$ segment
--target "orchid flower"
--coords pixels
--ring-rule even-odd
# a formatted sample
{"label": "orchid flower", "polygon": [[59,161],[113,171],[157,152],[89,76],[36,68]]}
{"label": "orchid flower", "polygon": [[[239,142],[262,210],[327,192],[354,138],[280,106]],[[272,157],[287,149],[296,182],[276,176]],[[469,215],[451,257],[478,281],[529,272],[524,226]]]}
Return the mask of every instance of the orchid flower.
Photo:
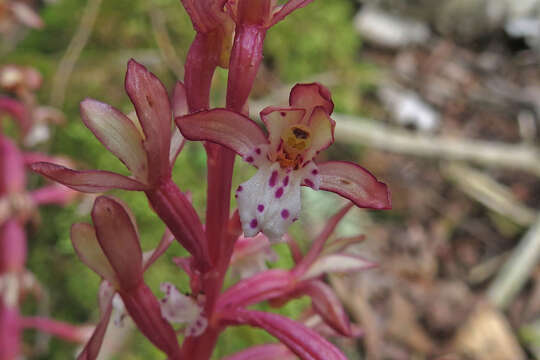
{"label": "orchid flower", "polygon": [[101,192],[115,188],[130,190],[147,190],[156,186],[163,178],[170,177],[170,167],[169,158],[171,139],[171,122],[172,114],[167,91],[160,81],[143,66],[131,59],[128,64],[125,86],[128,94],[135,107],[137,114],[137,119],[131,119],[112,106],[92,99],[85,99],[80,106],[82,119],[84,123],[110,152],[117,156],[131,172],[134,177],[129,177],[106,171],[77,171],[58,165],[42,162],[31,165],[33,170],[53,180],[79,191],[86,192]]}
{"label": "orchid flower", "polygon": [[106,325],[111,314],[113,305],[114,293],[118,293],[127,311],[144,335],[172,359],[180,359],[179,348],[174,331],[168,322],[162,318],[159,303],[143,280],[143,272],[147,266],[144,262],[137,230],[133,216],[125,206],[113,198],[102,196],[96,199],[92,213],[93,225],[82,223],[74,224],[71,231],[71,237],[73,245],[78,255],[84,263],[98,274],[111,285],[112,289],[102,285],[102,293],[100,297],[102,312],[102,318],[93,335],[79,359],[94,359],[98,352],[106,330]]}
{"label": "orchid flower", "polygon": [[301,208],[300,185],[334,192],[350,200],[359,207],[379,209],[391,208],[387,187],[366,170],[356,164],[338,161],[332,161],[318,164],[313,161],[315,156],[334,142],[334,130],[335,122],[329,117],[333,110],[333,104],[328,90],[319,83],[296,85],[291,92],[288,107],[268,107],[261,112],[261,117],[268,130],[267,137],[256,123],[241,114],[224,109],[215,109],[181,117],[175,120],[182,133],[188,140],[203,140],[217,143],[232,149],[247,162],[258,168],[257,173],[250,179],[239,186],[236,192],[240,217],[245,236],[251,237],[261,231],[271,240],[278,240],[287,230],[290,224],[297,219]]}

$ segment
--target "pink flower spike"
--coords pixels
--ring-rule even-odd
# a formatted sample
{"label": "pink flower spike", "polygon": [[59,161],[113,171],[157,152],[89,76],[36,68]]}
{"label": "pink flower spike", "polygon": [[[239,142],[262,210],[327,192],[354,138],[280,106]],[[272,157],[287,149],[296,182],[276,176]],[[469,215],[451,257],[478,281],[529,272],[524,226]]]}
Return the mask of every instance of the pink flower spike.
{"label": "pink flower spike", "polygon": [[147,190],[149,186],[131,178],[107,171],[93,170],[81,171],[73,170],[59,165],[43,162],[32,164],[30,167],[33,171],[42,175],[53,181],[57,182],[75,190],[88,193],[98,193],[113,189],[121,189],[135,191]]}
{"label": "pink flower spike", "polygon": [[380,182],[370,173],[359,165],[353,163],[341,161],[331,161],[317,164],[320,171],[321,180],[320,189],[333,192],[350,200],[356,205],[361,208],[382,209],[391,209],[390,193],[387,187],[384,183]]}
{"label": "pink flower spike", "polygon": [[171,108],[167,91],[159,79],[152,74],[142,65],[131,59],[128,63],[128,69],[126,74],[125,85],[126,91],[135,107],[137,115],[145,135],[144,146],[148,154],[149,178],[149,183],[153,184],[170,173],[169,160],[172,115]]}
{"label": "pink flower spike", "polygon": [[137,231],[132,219],[133,217],[121,203],[111,197],[101,196],[95,200],[92,212],[92,216],[98,241],[104,253],[115,272],[118,279],[119,289],[126,290],[136,287],[142,282],[142,254]]}
{"label": "pink flower spike", "polygon": [[222,360],[255,360],[253,359],[262,360],[294,360],[298,358],[285,346],[281,344],[265,344],[251,347],[247,349],[232,355],[226,357]]}
{"label": "pink flower spike", "polygon": [[297,322],[280,315],[266,312],[237,309],[236,312],[232,312],[226,317],[232,322],[238,324],[247,324],[256,327],[262,328],[275,337],[299,357],[303,360],[346,360],[346,357],[333,345],[314,331]]}
{"label": "pink flower spike", "polygon": [[119,158],[139,181],[146,182],[149,175],[149,166],[147,156],[143,144],[143,136],[131,120],[118,110],[111,106],[92,99],[86,99],[80,103],[80,111],[82,119],[84,123],[102,143],[107,149]]}
{"label": "pink flower spike", "polygon": [[247,156],[259,146],[266,143],[266,138],[260,127],[252,120],[240,114],[224,109],[214,109],[209,111],[205,111],[177,118],[176,122],[182,133],[188,140],[203,140],[213,142],[224,146],[234,151],[241,156]]}
{"label": "pink flower spike", "polygon": [[305,273],[301,276],[301,280],[304,280],[316,278],[326,273],[352,273],[373,268],[377,266],[377,264],[356,255],[346,254],[327,254],[329,255],[324,255],[318,258]]}

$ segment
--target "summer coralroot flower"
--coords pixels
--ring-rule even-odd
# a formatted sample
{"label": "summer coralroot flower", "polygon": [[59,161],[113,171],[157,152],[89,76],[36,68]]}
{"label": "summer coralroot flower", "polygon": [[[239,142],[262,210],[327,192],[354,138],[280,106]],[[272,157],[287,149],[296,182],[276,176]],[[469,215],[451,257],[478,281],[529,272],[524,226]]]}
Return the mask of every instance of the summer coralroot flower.
{"label": "summer coralroot flower", "polygon": [[187,139],[211,141],[232,149],[246,161],[258,168],[257,173],[250,179],[239,186],[236,192],[240,217],[245,236],[251,237],[261,231],[272,240],[279,239],[287,230],[290,224],[296,220],[301,209],[300,185],[334,192],[350,200],[359,207],[378,209],[390,209],[390,201],[387,187],[366,170],[354,163],[335,161],[316,164],[313,160],[318,153],[333,143],[335,122],[329,117],[333,110],[333,104],[328,90],[320,84],[297,84],[290,93],[289,107],[268,107],[261,112],[261,117],[268,130],[267,137],[256,123],[241,114],[224,109],[215,109],[177,118],[176,121],[182,133]]}

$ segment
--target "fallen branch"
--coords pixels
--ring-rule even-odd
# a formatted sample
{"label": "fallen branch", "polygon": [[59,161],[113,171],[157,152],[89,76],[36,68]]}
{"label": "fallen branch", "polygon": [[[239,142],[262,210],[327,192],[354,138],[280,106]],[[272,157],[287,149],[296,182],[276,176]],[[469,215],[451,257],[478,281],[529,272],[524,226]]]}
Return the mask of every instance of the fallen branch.
{"label": "fallen branch", "polygon": [[476,140],[470,140],[423,134],[394,128],[374,121],[341,114],[334,114],[333,118],[337,121],[336,132],[336,140],[348,144],[360,144],[399,154],[412,155],[439,159],[468,161],[486,166],[521,170],[540,176],[540,151],[535,147],[526,144],[514,145],[497,142]]}

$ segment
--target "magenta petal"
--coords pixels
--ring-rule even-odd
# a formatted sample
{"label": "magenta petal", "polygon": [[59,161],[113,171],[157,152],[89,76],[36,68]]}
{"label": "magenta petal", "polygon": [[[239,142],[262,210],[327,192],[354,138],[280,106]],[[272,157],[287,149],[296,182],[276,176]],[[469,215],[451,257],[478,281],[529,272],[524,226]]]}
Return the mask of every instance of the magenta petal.
{"label": "magenta petal", "polygon": [[272,18],[271,24],[269,25],[273,26],[278,22],[282,20],[296,9],[307,6],[307,5],[313,1],[314,0],[290,0],[285,4],[276,12]]}
{"label": "magenta petal", "polygon": [[167,176],[170,170],[169,165],[169,157],[171,133],[171,125],[172,117],[171,108],[167,91],[159,79],[151,73],[142,65],[131,59],[128,64],[128,68],[125,81],[125,88],[131,100],[135,107],[137,115],[145,136],[144,144],[148,154],[150,183],[153,183],[162,177]]}
{"label": "magenta petal", "polygon": [[336,193],[350,200],[356,205],[361,208],[382,209],[391,209],[391,203],[389,190],[385,184],[377,180],[370,172],[358,165],[353,163],[341,161],[331,161],[317,164],[321,177],[320,189]]}
{"label": "magenta petal", "polygon": [[251,277],[237,283],[220,296],[217,307],[224,311],[228,308],[232,308],[248,306],[262,301],[280,296],[289,291],[295,280],[288,271],[278,269],[274,269],[259,273]]}
{"label": "magenta petal", "polygon": [[0,194],[23,191],[26,183],[25,178],[24,159],[18,148],[16,146],[11,140],[6,137],[0,135]]}
{"label": "magenta petal", "polygon": [[99,196],[95,201],[92,213],[92,217],[99,243],[118,278],[119,287],[126,290],[136,287],[142,280],[142,253],[136,228],[128,211],[121,203],[111,197]]}
{"label": "magenta petal", "polygon": [[51,180],[55,181],[78,191],[90,193],[98,193],[113,189],[120,189],[136,191],[143,191],[148,189],[148,186],[128,177],[107,171],[92,170],[84,171],[77,171],[59,165],[43,162],[32,164],[30,167],[33,171],[42,175]]}
{"label": "magenta petal", "polygon": [[62,185],[58,184],[50,185],[38,189],[31,192],[31,197],[35,204],[39,205],[44,204],[50,204],[65,205],[71,201],[75,197],[77,193],[71,189]]}
{"label": "magenta petal", "polygon": [[352,336],[351,326],[347,315],[342,305],[333,289],[320,280],[315,280],[304,283],[300,291],[310,296],[312,300],[312,305],[315,311],[323,318],[326,323],[343,336]]}
{"label": "magenta petal", "polygon": [[187,139],[198,141],[202,140],[216,143],[224,146],[236,152],[241,156],[245,156],[254,150],[257,146],[267,143],[266,137],[260,127],[252,120],[238,113],[223,109],[215,109],[208,111],[204,111],[175,119],[182,133]]}
{"label": "magenta petal", "polygon": [[188,114],[189,111],[187,101],[186,90],[184,84],[180,81],[178,81],[175,86],[173,91],[172,102],[172,110],[174,118]]}
{"label": "magenta petal", "polygon": [[242,351],[232,355],[226,357],[222,360],[255,360],[253,359],[262,360],[295,360],[296,356],[285,346],[281,344],[266,344],[264,345],[254,346]]}
{"label": "magenta petal", "polygon": [[241,324],[248,324],[265,330],[289,348],[293,352],[303,360],[347,360],[343,353],[333,345],[314,331],[299,323],[283,316],[277,314],[258,311],[243,310],[239,309],[235,312],[229,314],[227,318],[234,322]]}
{"label": "magenta petal", "polygon": [[112,311],[113,307],[111,301],[108,305],[93,333],[90,339],[83,350],[76,359],[78,360],[93,360],[97,359],[107,328]]}

